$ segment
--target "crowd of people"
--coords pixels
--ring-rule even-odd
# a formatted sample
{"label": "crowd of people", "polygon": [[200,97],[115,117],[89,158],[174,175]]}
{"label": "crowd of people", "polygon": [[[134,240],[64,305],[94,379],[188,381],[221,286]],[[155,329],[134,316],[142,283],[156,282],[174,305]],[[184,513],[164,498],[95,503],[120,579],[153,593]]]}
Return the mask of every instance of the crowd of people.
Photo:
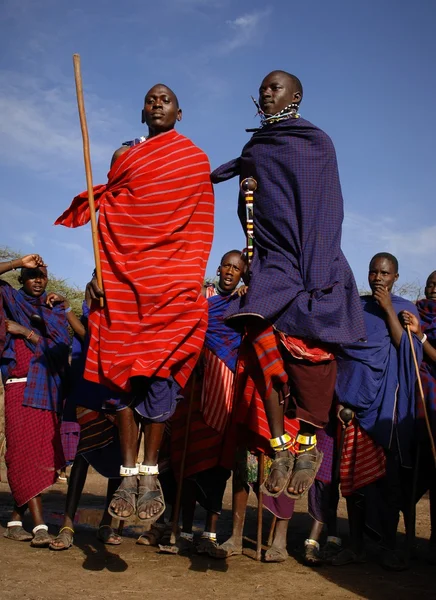
{"label": "crowd of people", "polygon": [[[5,405],[6,464],[14,508],[4,536],[57,551],[72,547],[76,514],[89,465],[108,480],[106,506],[96,535],[102,543],[116,545],[123,542],[112,523],[136,518],[145,525],[138,544],[158,546],[161,552],[207,554],[221,560],[242,553],[245,515],[250,488],[275,518],[265,562],[283,562],[287,558],[287,531],[297,501],[306,497],[313,524],[301,552],[305,563],[315,566],[325,561],[338,566],[365,561],[365,536],[378,541],[382,566],[399,571],[407,566],[396,545],[399,517],[403,513],[407,530],[413,530],[414,504],[429,490],[432,529],[427,558],[436,564],[436,497],[434,439],[436,424],[436,271],[428,276],[424,298],[415,304],[391,292],[399,276],[398,259],[388,252],[378,252],[369,260],[369,294],[360,298],[351,269],[341,250],[343,203],[335,151],[329,136],[298,114],[304,90],[297,76],[274,70],[261,82],[258,107],[261,123],[238,157],[211,172],[207,155],[174,128],[183,116],[175,93],[163,84],[154,85],[146,95],[141,120],[148,125],[148,135],[125,143],[113,155],[107,184],[95,187],[103,290],[95,274],[87,285],[81,317],[75,314],[65,296],[46,292],[48,268],[38,253],[0,264],[0,274],[20,268],[19,291],[0,279],[0,359]],[[214,283],[203,283],[213,235],[214,185],[234,177],[253,182],[253,205],[247,213],[245,186],[239,194],[238,215],[254,252],[232,249],[222,256]],[[51,486],[66,463],[72,463],[62,526],[54,539],[44,521],[41,493]],[[77,197],[56,223],[75,228],[91,220],[86,191]],[[232,476],[233,530],[230,538],[218,544],[223,495]],[[346,499],[351,543],[344,545],[337,532],[337,510],[340,492]],[[194,538],[193,525],[197,503],[207,511],[200,539]],[[34,527],[31,533],[23,528],[23,515],[29,507]],[[424,402],[415,390],[422,379]]]}

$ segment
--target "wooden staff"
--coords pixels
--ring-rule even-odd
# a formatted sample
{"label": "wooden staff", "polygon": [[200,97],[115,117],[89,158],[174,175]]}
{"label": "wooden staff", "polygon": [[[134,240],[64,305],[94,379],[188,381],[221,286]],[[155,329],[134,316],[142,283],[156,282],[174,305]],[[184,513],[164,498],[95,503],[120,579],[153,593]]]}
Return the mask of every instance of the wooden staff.
{"label": "wooden staff", "polygon": [[261,561],[262,539],[263,511],[263,493],[261,490],[261,486],[263,482],[264,476],[264,457],[263,453],[259,452],[258,455],[258,496],[257,519],[257,528],[256,551],[256,561]]}
{"label": "wooden staff", "polygon": [[[76,91],[78,107],[82,136],[85,168],[90,215],[92,236],[93,247],[96,270],[96,274],[98,285],[103,290],[103,283],[98,242],[97,223],[94,198],[92,172],[91,166],[89,138],[84,101],[82,81],[80,61],[80,54],[74,54],[73,59]],[[104,307],[104,299],[100,297],[100,306]]]}
{"label": "wooden staff", "polygon": [[423,410],[424,418],[430,442],[431,449],[434,461],[436,467],[436,447],[431,428],[423,389],[419,371],[419,366],[417,361],[411,330],[410,332],[410,327],[407,323],[406,328],[409,339],[413,360],[415,368],[419,392]]}
{"label": "wooden staff", "polygon": [[192,375],[191,383],[192,382],[191,392],[189,401],[185,432],[184,443],[181,460],[180,470],[173,516],[173,525],[169,544],[174,545],[176,541],[179,517],[180,513],[181,499],[185,467],[186,457],[189,439],[194,393],[195,393],[196,379],[195,369]]}
{"label": "wooden staff", "polygon": [[274,540],[274,536],[277,522],[277,517],[278,516],[274,515],[272,520],[267,543],[268,548],[272,546]]}

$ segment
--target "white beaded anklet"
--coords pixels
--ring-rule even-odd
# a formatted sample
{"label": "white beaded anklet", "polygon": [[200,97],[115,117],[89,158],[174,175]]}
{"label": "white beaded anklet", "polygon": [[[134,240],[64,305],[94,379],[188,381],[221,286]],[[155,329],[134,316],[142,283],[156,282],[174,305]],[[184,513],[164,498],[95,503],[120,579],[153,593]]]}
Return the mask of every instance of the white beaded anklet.
{"label": "white beaded anklet", "polygon": [[138,466],[132,467],[130,467],[120,466],[120,476],[122,477],[138,475],[139,469],[138,471]]}
{"label": "white beaded anklet", "polygon": [[153,465],[153,466],[141,464],[139,466],[139,474],[142,475],[157,475],[159,474],[159,470],[158,465]]}
{"label": "white beaded anklet", "polygon": [[35,535],[38,531],[43,530],[48,531],[48,526],[44,524],[40,524],[40,525],[35,526],[32,531],[33,534]]}
{"label": "white beaded anklet", "polygon": [[22,521],[9,521],[11,522],[7,522],[7,528],[12,527],[22,527],[23,524]]}

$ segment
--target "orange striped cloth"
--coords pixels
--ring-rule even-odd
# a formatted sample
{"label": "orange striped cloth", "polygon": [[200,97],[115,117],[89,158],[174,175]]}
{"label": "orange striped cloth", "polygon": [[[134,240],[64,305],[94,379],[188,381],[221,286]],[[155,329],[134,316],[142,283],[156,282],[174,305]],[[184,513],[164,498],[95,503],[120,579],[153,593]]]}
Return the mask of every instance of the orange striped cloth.
{"label": "orange striped cloth", "polygon": [[[245,447],[252,452],[260,451],[266,454],[273,454],[269,442],[271,434],[262,399],[266,395],[265,378],[258,366],[258,360],[253,346],[246,336],[241,345],[235,381],[234,397],[232,411],[224,438],[223,452],[220,465],[232,470],[234,464],[237,447]],[[285,430],[292,438],[296,437],[300,427],[298,420],[285,417]]]}
{"label": "orange striped cloth", "polygon": [[[183,388],[201,352],[207,324],[207,300],[200,294],[213,236],[214,197],[209,175],[210,169],[207,156],[187,138],[172,130],[135,145],[116,160],[108,175],[108,184],[94,188],[96,207],[100,210],[98,232],[105,296],[105,308],[93,306],[89,320],[90,342],[85,372],[86,379],[126,391],[130,390],[130,377],[139,376],[167,378],[172,376]],[[74,199],[71,207],[55,222],[69,227],[83,226],[91,217],[85,192]]]}
{"label": "orange striped cloth", "polygon": [[202,412],[206,424],[220,433],[224,433],[228,418],[232,410],[234,379],[234,374],[229,367],[213,353],[209,349],[204,348],[205,367],[201,399]]}
{"label": "orange striped cloth", "polygon": [[346,497],[351,495],[360,489],[384,477],[386,472],[386,458],[383,448],[375,444],[371,437],[353,420],[346,429],[340,467],[340,479],[342,495]]}
{"label": "orange striped cloth", "polygon": [[[223,435],[205,423],[201,403],[202,378],[195,377],[195,387],[192,399],[192,410],[186,458],[184,473],[184,477],[189,477],[217,466],[220,462],[223,444]],[[171,438],[170,442],[171,456],[171,464],[175,477],[179,480],[181,461],[183,451],[187,419],[194,378],[192,375],[183,391],[184,398],[178,403],[176,411],[171,420]]]}

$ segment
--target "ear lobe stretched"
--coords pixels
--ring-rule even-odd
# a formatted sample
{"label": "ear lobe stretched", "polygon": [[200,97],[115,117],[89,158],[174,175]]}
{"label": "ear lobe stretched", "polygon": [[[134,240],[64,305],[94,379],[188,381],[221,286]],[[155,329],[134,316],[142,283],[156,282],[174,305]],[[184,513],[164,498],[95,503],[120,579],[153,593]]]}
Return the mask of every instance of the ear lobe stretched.
{"label": "ear lobe stretched", "polygon": [[141,114],[141,123],[144,124],[146,122],[145,117],[145,111],[146,110],[142,109]]}

